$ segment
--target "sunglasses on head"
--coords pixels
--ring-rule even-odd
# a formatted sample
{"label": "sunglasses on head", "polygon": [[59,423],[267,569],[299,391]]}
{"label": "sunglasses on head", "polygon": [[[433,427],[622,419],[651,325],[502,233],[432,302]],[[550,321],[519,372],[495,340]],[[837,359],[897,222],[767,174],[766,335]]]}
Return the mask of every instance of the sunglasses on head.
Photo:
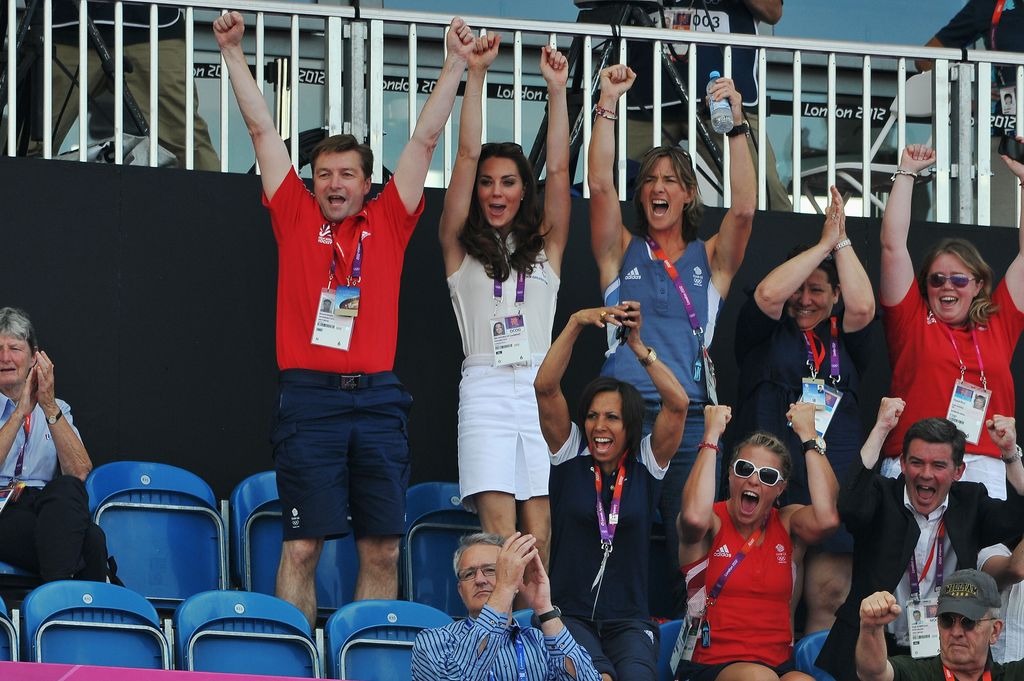
{"label": "sunglasses on head", "polygon": [[930,287],[935,288],[941,288],[948,281],[955,287],[959,289],[964,288],[977,279],[966,274],[957,273],[949,275],[941,273],[933,273],[928,276],[927,281]]}
{"label": "sunglasses on head", "polygon": [[736,459],[732,467],[734,473],[737,477],[745,479],[756,473],[761,483],[768,486],[773,486],[783,480],[781,472],[777,468],[765,466],[758,468],[750,461],[743,459]]}
{"label": "sunglasses on head", "polygon": [[956,622],[959,622],[962,629],[966,632],[973,631],[979,622],[992,620],[996,618],[983,618],[978,620],[974,620],[961,615],[950,613],[943,613],[938,616],[938,625],[943,629],[951,629]]}

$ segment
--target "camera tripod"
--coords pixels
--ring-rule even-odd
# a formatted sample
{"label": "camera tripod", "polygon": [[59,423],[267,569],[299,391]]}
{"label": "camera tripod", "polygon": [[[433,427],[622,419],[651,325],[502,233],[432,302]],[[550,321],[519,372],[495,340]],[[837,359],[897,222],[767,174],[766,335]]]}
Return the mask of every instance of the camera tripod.
{"label": "camera tripod", "polygon": [[[51,85],[43,82],[41,65],[45,49],[54,49],[44,44],[41,14],[37,11],[40,0],[28,0],[16,32],[15,43],[16,72],[14,84],[8,82],[6,62],[0,71],[0,113],[7,106],[8,87],[15,87],[17,91],[26,91],[28,96],[18,98],[17,111],[7,112],[8,124],[17,126],[17,155],[26,156],[31,142],[42,140],[43,125],[50,126],[51,122],[42,120],[42,89]],[[113,81],[115,74],[115,64],[114,59],[93,19],[88,17],[86,26],[89,43],[100,62],[104,74]],[[128,86],[125,82],[123,88],[124,107],[141,135],[146,137],[149,133],[148,123]],[[79,64],[74,73],[54,55],[53,62],[69,79],[71,83],[61,108],[62,116],[78,83],[77,72],[85,65]],[[4,24],[15,19],[6,15],[6,2],[0,12]],[[102,111],[101,107],[95,107],[94,111]],[[79,3],[75,0],[74,4],[77,10]],[[54,140],[55,145],[63,140]]]}
{"label": "camera tripod", "polygon": [[[594,23],[611,25],[614,37],[605,41],[596,49],[595,70],[590,74],[583,73],[583,38],[578,36],[573,39],[568,55],[570,82],[567,92],[570,125],[569,156],[570,183],[575,183],[575,172],[581,150],[584,116],[591,116],[593,111],[582,111],[583,78],[591,78],[591,92],[597,93],[600,83],[600,72],[606,67],[617,62],[612,59],[618,52],[619,41],[623,40],[619,27],[626,26],[657,27],[648,13],[662,8],[661,2],[654,0],[628,0],[621,2],[597,0],[577,0],[576,4],[581,8],[576,23]],[[660,59],[664,73],[684,108],[689,100],[686,83],[677,66],[679,59],[673,45],[662,41]],[[548,116],[545,112],[529,157],[538,178],[546,159],[546,143]],[[719,173],[723,172],[722,152],[699,116],[695,120],[697,136],[706,146]]]}

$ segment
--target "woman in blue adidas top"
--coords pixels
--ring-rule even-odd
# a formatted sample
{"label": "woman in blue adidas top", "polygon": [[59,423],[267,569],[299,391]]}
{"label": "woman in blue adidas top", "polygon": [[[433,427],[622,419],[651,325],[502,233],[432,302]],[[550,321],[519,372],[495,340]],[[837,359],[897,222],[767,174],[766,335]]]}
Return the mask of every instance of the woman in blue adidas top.
{"label": "woman in blue adidas top", "polygon": [[[605,678],[633,681],[657,681],[658,632],[648,612],[648,560],[651,529],[664,476],[681,440],[689,400],[678,380],[640,336],[640,305],[632,300],[618,305],[575,312],[548,351],[534,381],[543,436],[551,453],[552,466],[549,481],[552,528],[550,580],[552,600],[561,610],[563,623],[590,654],[596,668]],[[573,423],[560,383],[580,332],[587,326],[626,328],[630,359],[641,367],[664,404],[649,435],[643,436],[644,399],[632,385],[607,376],[598,377],[584,389],[577,423]]]}
{"label": "woman in blue adidas top", "polygon": [[[696,236],[703,209],[690,157],[677,146],[656,147],[643,156],[635,194],[636,228],[626,229],[613,175],[615,152],[615,105],[634,83],[635,73],[623,64],[607,67],[601,74],[601,90],[589,153],[590,220],[593,253],[596,258],[605,304],[631,299],[642,303],[645,320],[645,334],[691,398],[685,438],[665,480],[660,507],[662,518],[673,519],[679,510],[683,485],[696,456],[696,444],[703,431],[703,407],[717,400],[712,391],[713,374],[705,349],[711,344],[717,316],[743,258],[756,206],[756,178],[746,138],[741,99],[730,79],[720,78],[712,85],[711,96],[730,101],[735,126],[727,139],[731,161],[729,178],[732,202],[716,234],[705,241]],[[659,410],[658,395],[652,382],[636,364],[627,348],[613,346],[601,373],[635,385],[645,400],[644,430],[648,433]],[[665,522],[666,537],[674,571],[677,541],[673,522]]]}

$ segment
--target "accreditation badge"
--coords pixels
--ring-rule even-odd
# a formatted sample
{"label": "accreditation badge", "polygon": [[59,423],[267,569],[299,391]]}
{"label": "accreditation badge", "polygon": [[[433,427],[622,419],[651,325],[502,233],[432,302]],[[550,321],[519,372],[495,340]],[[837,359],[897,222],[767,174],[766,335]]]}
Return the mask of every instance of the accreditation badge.
{"label": "accreditation badge", "polygon": [[922,658],[933,657],[939,654],[939,635],[937,621],[937,613],[938,603],[937,598],[933,597],[916,601],[912,599],[907,601],[905,611],[908,621],[908,626],[911,654],[913,658]]}
{"label": "accreditation badge", "polygon": [[688,616],[684,620],[684,625],[681,629],[674,644],[670,660],[670,668],[674,671],[676,670],[680,661],[691,661],[699,635],[703,618]]}
{"label": "accreditation badge", "polygon": [[359,287],[347,286],[340,286],[336,288],[334,298],[334,314],[340,316],[354,317],[358,315],[360,302],[360,291]]}
{"label": "accreditation badge", "polygon": [[810,378],[804,377],[802,381],[801,402],[815,404],[816,411],[825,409],[826,403],[825,382],[820,379]]}
{"label": "accreditation badge", "polygon": [[26,485],[24,482],[19,481],[15,481],[6,486],[0,488],[0,513],[3,509],[9,502],[15,502],[20,496]]}
{"label": "accreditation badge", "polygon": [[[323,288],[321,292],[317,307],[311,341],[312,344],[347,351],[350,345],[354,324],[355,317],[337,312],[337,290],[333,288]],[[358,310],[358,296],[356,302],[356,313]]]}
{"label": "accreditation badge", "polygon": [[837,388],[828,385],[824,385],[824,406],[816,408],[815,415],[815,428],[819,437],[824,437],[826,433],[837,408],[842,398],[842,393]]}
{"label": "accreditation badge", "polygon": [[519,364],[529,364],[531,357],[525,319],[521,313],[507,316],[492,318],[489,322],[489,330],[492,340],[495,367]]}
{"label": "accreditation badge", "polygon": [[967,441],[972,444],[978,444],[991,397],[991,391],[958,379],[954,385],[946,418],[956,425],[966,436]]}

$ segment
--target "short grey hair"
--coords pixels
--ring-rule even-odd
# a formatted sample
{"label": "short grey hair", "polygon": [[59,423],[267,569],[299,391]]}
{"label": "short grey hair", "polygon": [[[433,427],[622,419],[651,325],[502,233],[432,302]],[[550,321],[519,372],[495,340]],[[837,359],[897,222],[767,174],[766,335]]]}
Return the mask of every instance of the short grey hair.
{"label": "short grey hair", "polygon": [[460,538],[459,546],[455,552],[453,560],[453,570],[458,573],[461,557],[466,550],[475,545],[491,545],[499,547],[504,546],[505,538],[497,534],[484,532],[480,532],[472,534],[465,535]]}
{"label": "short grey hair", "polygon": [[38,343],[33,325],[27,314],[23,310],[12,307],[2,307],[0,311],[0,336],[7,336],[16,338],[26,342],[30,346],[30,350],[34,353],[38,347]]}

